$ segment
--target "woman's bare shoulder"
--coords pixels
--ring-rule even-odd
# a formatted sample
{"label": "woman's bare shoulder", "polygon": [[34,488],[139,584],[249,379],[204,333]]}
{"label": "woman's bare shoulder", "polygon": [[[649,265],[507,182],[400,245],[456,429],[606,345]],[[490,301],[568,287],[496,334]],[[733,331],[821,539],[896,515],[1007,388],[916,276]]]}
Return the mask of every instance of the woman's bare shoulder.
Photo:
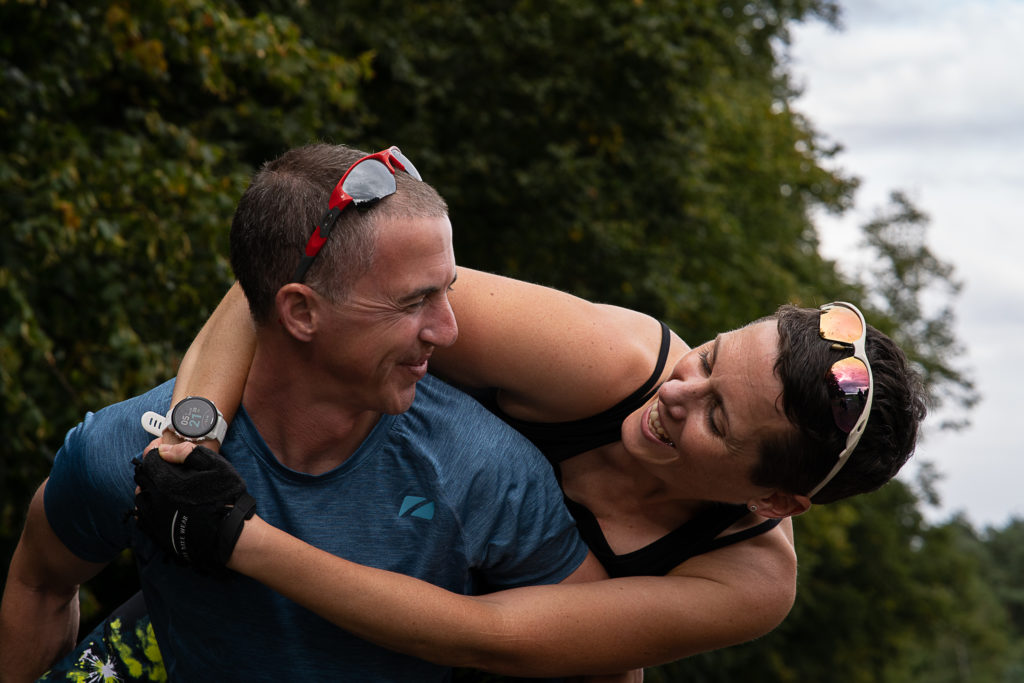
{"label": "woman's bare shoulder", "polygon": [[545,379],[537,378],[537,390],[523,386],[520,391],[505,391],[501,397],[503,408],[521,419],[537,421],[561,421],[585,418],[608,409],[632,393],[650,377],[657,364],[662,335],[659,321],[638,312],[610,305],[591,304],[585,318],[563,327],[544,373]]}
{"label": "woman's bare shoulder", "polygon": [[[610,407],[639,387],[655,368],[661,341],[661,322],[645,314],[617,306],[591,302],[560,290],[469,270],[461,270],[451,299],[460,331],[457,343],[450,349],[435,352],[440,373],[472,386],[497,387],[503,407],[516,417],[534,421],[563,421],[589,416]],[[685,345],[673,334],[672,355],[679,355]]]}

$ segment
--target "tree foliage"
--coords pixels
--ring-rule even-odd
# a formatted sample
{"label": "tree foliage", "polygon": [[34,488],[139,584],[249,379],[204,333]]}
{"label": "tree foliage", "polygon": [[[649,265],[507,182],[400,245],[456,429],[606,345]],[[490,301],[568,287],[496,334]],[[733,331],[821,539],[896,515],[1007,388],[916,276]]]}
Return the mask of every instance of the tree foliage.
{"label": "tree foliage", "polygon": [[[254,168],[288,147],[323,138],[371,149],[398,143],[450,203],[459,262],[565,288],[587,297],[637,308],[665,320],[692,343],[770,312],[783,301],[814,305],[833,299],[867,301],[870,319],[899,340],[924,370],[934,396],[970,406],[976,398],[969,379],[954,363],[958,349],[948,297],[958,290],[953,271],[926,248],[927,217],[901,195],[865,229],[865,241],[879,258],[870,278],[847,278],[819,254],[814,212],[842,212],[852,204],[858,181],[831,166],[838,150],[796,110],[785,55],[790,26],[802,20],[838,21],[838,6],[827,0],[636,0],[613,3],[573,0],[287,1],[281,0],[1,1],[0,52],[0,383],[5,409],[0,420],[0,541],[10,554],[29,495],[43,478],[64,434],[87,411],[129,396],[172,375],[182,352],[232,278],[226,259],[227,230],[234,204]],[[800,592],[793,614],[775,633],[754,643],[648,671],[648,680],[728,681],[755,676],[764,681],[995,681],[1022,669],[1019,638],[1024,618],[1017,524],[980,535],[960,520],[932,528],[922,520],[918,495],[897,481],[873,495],[815,511],[799,520]],[[91,593],[99,612],[117,595],[97,583]]]}
{"label": "tree foliage", "polygon": [[[864,227],[864,244],[875,255],[874,266],[867,270],[871,285],[863,285],[873,296],[876,306],[892,323],[892,336],[919,365],[936,404],[941,404],[944,397],[967,409],[974,405],[979,398],[970,377],[955,364],[963,350],[953,331],[954,313],[952,303],[962,287],[951,264],[938,258],[927,245],[928,216],[911,203],[905,192],[893,191],[889,205]],[[958,428],[968,425],[967,410],[962,410],[958,419],[944,421],[943,427]]]}
{"label": "tree foliage", "polygon": [[20,29],[0,36],[0,198],[0,220],[4,224],[0,265],[0,382],[4,403],[0,465],[3,535],[9,538],[29,493],[43,477],[65,431],[87,411],[124,398],[173,375],[181,352],[232,280],[227,260],[227,230],[234,206],[255,165],[285,148],[306,141],[311,130],[340,131],[335,121],[354,108],[355,85],[369,74],[368,55],[341,56],[314,46],[288,18],[263,14],[250,17],[240,11],[191,0],[172,0],[156,3],[0,3],[0,23]]}
{"label": "tree foliage", "polygon": [[374,113],[366,131],[371,138],[396,141],[416,156],[451,204],[458,256],[464,262],[560,287],[593,298],[634,307],[671,322],[697,340],[772,311],[776,304],[795,298],[810,301],[842,284],[817,253],[817,237],[807,217],[807,207],[819,204],[838,211],[848,204],[855,182],[823,168],[820,161],[829,154],[805,119],[789,108],[791,89],[776,60],[774,42],[785,35],[788,22],[816,14],[830,16],[830,2],[740,4],[665,0],[619,3],[454,1],[415,3],[357,0],[325,22],[326,3],[313,3],[316,22],[305,25],[314,36],[347,36],[354,46],[377,51],[376,76],[364,90],[365,104]]}

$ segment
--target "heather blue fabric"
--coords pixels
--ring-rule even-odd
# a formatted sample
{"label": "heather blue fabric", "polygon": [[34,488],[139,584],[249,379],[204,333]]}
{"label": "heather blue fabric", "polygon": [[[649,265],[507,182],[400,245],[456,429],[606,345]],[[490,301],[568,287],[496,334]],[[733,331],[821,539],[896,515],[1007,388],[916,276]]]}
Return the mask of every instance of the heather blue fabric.
{"label": "heather blue fabric", "polygon": [[[233,422],[221,450],[239,471],[258,503],[257,513],[268,522],[320,548],[353,561],[414,576],[459,593],[471,594],[520,585],[559,582],[577,568],[588,552],[562,502],[562,496],[549,465],[538,451],[524,438],[465,395],[429,375],[419,383],[413,407],[403,415],[383,417],[357,451],[336,469],[315,477],[285,468],[271,453],[243,408]],[[351,681],[446,681],[450,670],[380,648],[350,635],[249,578],[233,574],[228,580],[203,576],[167,561],[125,515],[133,506],[132,460],[152,438],[139,424],[144,411],[167,412],[173,380],[145,394],[86,416],[85,421],[70,431],[55,461],[45,496],[46,514],[55,532],[74,553],[87,561],[108,561],[125,548],[133,547],[152,623],[171,681],[320,680]]]}

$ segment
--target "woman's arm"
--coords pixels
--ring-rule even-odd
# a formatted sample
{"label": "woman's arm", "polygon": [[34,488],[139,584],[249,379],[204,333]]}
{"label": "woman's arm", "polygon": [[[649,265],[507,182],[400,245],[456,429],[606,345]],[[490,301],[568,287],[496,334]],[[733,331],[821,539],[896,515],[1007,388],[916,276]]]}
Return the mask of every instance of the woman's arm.
{"label": "woman's arm", "polygon": [[772,630],[788,613],[795,595],[795,553],[781,526],[765,535],[687,561],[670,576],[621,578],[587,583],[524,587],[481,596],[461,596],[411,577],[357,565],[315,548],[255,518],[246,523],[228,566],[263,583],[358,636],[387,647],[443,665],[471,667],[508,675],[559,676],[584,673],[603,674],[664,663],[702,652],[750,640]]}
{"label": "woman's arm", "polygon": [[[172,406],[185,397],[195,395],[210,399],[218,408],[229,423],[237,412],[255,349],[256,335],[246,299],[239,284],[235,283],[226,294],[188,349],[179,368],[171,402]],[[161,437],[164,442],[173,444],[181,440],[169,429]],[[203,444],[218,451],[221,445],[213,440]]]}
{"label": "woman's arm", "polygon": [[[502,406],[516,418],[549,422],[576,419],[601,412],[632,392],[651,374],[662,339],[659,322],[647,316],[628,309],[593,303],[554,289],[460,267],[450,299],[459,328],[459,336],[452,348],[436,348],[429,365],[433,371],[461,385],[499,388]],[[212,399],[229,421],[238,407],[255,346],[255,332],[243,292],[237,282],[229,291],[191,345],[179,369],[173,401],[195,394]],[[673,351],[679,353],[685,345],[673,334]]]}
{"label": "woman's arm", "polygon": [[[553,422],[576,419],[600,413],[631,393],[649,377],[657,359],[661,338],[660,322],[636,311],[608,305],[596,304],[558,290],[461,267],[449,298],[459,327],[459,337],[451,348],[434,350],[430,369],[455,382],[470,386],[499,388],[502,407],[519,419]],[[675,356],[686,347],[673,334]]]}

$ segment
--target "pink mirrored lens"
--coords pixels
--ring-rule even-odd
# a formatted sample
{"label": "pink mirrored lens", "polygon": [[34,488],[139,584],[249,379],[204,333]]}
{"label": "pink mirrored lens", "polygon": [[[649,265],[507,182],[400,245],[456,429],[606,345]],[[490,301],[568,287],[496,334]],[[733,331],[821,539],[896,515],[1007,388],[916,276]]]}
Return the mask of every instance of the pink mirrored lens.
{"label": "pink mirrored lens", "polygon": [[847,434],[852,430],[863,411],[867,400],[870,386],[868,369],[862,361],[852,356],[833,363],[827,376],[829,387],[831,404],[836,425]]}
{"label": "pink mirrored lens", "polygon": [[864,332],[860,317],[851,309],[841,306],[834,305],[820,313],[819,329],[820,335],[827,340],[846,343],[853,343],[862,336]]}

